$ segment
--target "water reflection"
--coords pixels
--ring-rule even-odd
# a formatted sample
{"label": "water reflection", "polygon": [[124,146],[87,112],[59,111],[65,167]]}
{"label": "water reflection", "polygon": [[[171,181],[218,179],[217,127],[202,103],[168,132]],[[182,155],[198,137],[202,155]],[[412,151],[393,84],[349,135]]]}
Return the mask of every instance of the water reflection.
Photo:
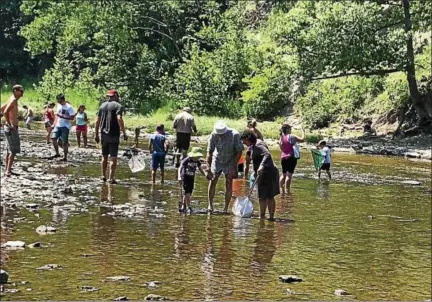
{"label": "water reflection", "polygon": [[266,224],[266,221],[260,219],[258,226],[256,237],[254,244],[253,254],[252,258],[251,267],[253,272],[255,276],[260,276],[266,272],[268,266],[271,262],[276,251],[276,240],[277,236],[275,234],[275,223],[270,222]]}
{"label": "water reflection", "polygon": [[190,233],[189,222],[190,224],[189,218],[183,215],[181,215],[179,219],[179,224],[174,233],[174,255],[177,259],[181,260],[185,260],[189,258],[189,249]]}
{"label": "water reflection", "polygon": [[204,299],[208,301],[214,299],[215,297],[212,290],[212,283],[214,268],[214,264],[215,260],[214,258],[213,239],[211,223],[212,216],[208,214],[206,222],[206,243],[204,247],[204,253],[200,268],[204,275],[205,279],[203,291]]}

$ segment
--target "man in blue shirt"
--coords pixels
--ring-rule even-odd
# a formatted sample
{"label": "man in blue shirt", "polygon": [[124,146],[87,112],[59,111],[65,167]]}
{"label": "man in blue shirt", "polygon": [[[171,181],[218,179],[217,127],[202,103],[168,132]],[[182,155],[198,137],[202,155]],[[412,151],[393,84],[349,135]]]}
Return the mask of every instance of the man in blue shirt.
{"label": "man in blue shirt", "polygon": [[155,184],[157,170],[160,166],[161,172],[161,183],[165,182],[164,181],[164,171],[165,157],[168,151],[169,146],[165,135],[164,134],[164,129],[163,125],[158,125],[156,129],[156,133],[152,134],[150,138],[149,150],[152,155],[152,180]]}

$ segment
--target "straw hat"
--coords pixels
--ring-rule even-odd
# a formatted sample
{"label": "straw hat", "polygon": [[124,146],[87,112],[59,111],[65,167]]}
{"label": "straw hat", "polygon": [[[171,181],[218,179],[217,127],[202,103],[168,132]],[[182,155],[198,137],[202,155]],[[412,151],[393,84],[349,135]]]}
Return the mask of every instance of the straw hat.
{"label": "straw hat", "polygon": [[203,157],[202,149],[199,147],[193,147],[191,151],[191,152],[188,153],[188,157],[196,157],[198,158]]}

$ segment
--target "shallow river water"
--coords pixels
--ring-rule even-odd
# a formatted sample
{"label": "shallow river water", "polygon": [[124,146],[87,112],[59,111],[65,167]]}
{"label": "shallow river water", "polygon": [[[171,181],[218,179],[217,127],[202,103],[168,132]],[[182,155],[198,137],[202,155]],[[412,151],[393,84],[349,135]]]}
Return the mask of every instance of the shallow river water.
{"label": "shallow river water", "polygon": [[[8,240],[21,240],[29,243],[40,241],[43,249],[1,250],[5,259],[1,267],[10,273],[9,282],[17,282],[18,293],[4,293],[1,300],[80,300],[113,299],[120,296],[141,300],[150,293],[178,300],[196,299],[215,300],[287,300],[318,299],[325,300],[342,299],[334,294],[335,290],[343,289],[352,294],[345,299],[366,300],[425,300],[431,298],[431,164],[399,158],[333,154],[334,181],[317,181],[309,152],[303,151],[294,182],[292,196],[277,197],[276,222],[262,221],[256,218],[239,219],[231,215],[178,214],[177,207],[179,193],[174,168],[168,167],[165,185],[151,185],[149,168],[133,176],[124,160],[120,165],[118,179],[138,178],[124,186],[100,184],[96,194],[96,203],[85,213],[72,213],[53,207],[39,209],[40,217],[24,209],[14,210],[2,208],[2,221],[19,217],[27,218],[15,224],[13,232],[1,232]],[[99,206],[99,202],[110,202],[115,205],[129,203],[160,209],[160,215],[145,213],[139,217],[129,218],[108,216],[109,208]],[[57,169],[52,172],[99,177],[99,168],[96,163],[77,163],[76,167]],[[207,180],[198,175],[193,200],[194,209],[206,209]],[[40,235],[34,229],[41,224],[51,224],[57,227],[56,234]],[[301,283],[291,284],[279,282],[279,275],[295,275],[303,279]],[[233,196],[243,195],[247,184],[244,180],[235,180]],[[217,190],[215,209],[222,209],[222,181]],[[35,269],[46,264],[60,264],[62,269],[44,271]],[[110,282],[105,279],[112,276],[129,276],[129,281]],[[422,182],[419,186],[404,185],[400,183],[406,179]],[[83,292],[81,286],[96,287],[99,291]],[[144,284],[150,281],[159,281],[158,287],[150,288]]]}

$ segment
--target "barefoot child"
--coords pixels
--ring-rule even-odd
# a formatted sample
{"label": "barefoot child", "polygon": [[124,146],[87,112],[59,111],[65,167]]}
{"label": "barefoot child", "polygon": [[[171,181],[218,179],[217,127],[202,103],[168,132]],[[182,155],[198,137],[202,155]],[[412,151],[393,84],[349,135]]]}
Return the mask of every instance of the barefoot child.
{"label": "barefoot child", "polygon": [[164,183],[164,171],[165,157],[168,151],[169,145],[167,141],[166,136],[162,133],[164,133],[164,129],[163,125],[158,125],[156,129],[156,133],[150,136],[150,141],[149,150],[152,155],[152,180],[155,184],[157,170],[160,166],[161,172],[161,183]]}
{"label": "barefoot child", "polygon": [[202,175],[206,176],[206,174],[202,168],[200,160],[199,160],[203,155],[200,147],[193,147],[190,153],[188,153],[186,158],[182,160],[180,167],[178,170],[178,179],[184,190],[183,207],[179,208],[179,212],[185,212],[189,209],[190,212],[192,212],[190,205],[192,193],[194,188],[195,175],[197,167],[199,169]]}
{"label": "barefoot child", "polygon": [[330,148],[326,146],[326,142],[324,141],[320,141],[318,146],[321,151],[321,153],[323,157],[323,163],[320,168],[318,174],[319,180],[321,176],[321,170],[325,170],[327,173],[330,180],[331,180],[331,175],[330,171],[331,161]]}

